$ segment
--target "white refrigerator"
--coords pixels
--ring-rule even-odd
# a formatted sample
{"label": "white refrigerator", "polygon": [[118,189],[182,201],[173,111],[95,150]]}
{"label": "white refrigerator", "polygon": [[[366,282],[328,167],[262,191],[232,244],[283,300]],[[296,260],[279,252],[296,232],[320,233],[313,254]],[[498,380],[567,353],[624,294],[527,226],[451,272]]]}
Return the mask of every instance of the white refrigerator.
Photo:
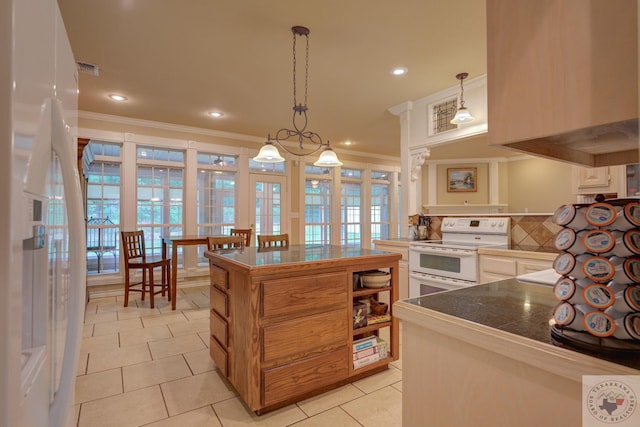
{"label": "white refrigerator", "polygon": [[72,134],[77,128],[77,69],[56,0],[2,0],[0,6],[0,322],[0,427],[62,426],[74,424],[73,399],[82,332],[86,286],[84,219],[77,163],[77,140]]}

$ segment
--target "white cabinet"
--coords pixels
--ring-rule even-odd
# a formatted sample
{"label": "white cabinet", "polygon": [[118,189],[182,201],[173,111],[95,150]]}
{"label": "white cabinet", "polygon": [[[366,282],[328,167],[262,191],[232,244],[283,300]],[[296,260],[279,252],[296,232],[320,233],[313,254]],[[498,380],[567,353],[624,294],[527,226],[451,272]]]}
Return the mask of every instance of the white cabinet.
{"label": "white cabinet", "polygon": [[409,297],[409,244],[408,240],[374,240],[373,242],[376,250],[386,251],[401,254],[402,258],[399,262],[399,299],[405,299]]}
{"label": "white cabinet", "polygon": [[574,194],[596,194],[601,193],[605,194],[618,193],[622,190],[621,183],[621,175],[625,167],[623,166],[608,166],[592,168],[586,167],[572,166],[572,186]]}
{"label": "white cabinet", "polygon": [[[518,275],[552,268],[553,261],[557,254],[532,252],[524,251],[487,249],[479,248],[479,257],[480,281],[481,284],[507,279]],[[492,253],[481,253],[487,251]]]}

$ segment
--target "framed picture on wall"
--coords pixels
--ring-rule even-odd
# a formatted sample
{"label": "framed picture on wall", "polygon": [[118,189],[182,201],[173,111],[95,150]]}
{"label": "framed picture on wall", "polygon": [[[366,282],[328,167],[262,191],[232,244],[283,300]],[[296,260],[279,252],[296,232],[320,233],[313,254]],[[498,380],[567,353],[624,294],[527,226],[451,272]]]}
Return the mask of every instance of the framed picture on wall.
{"label": "framed picture on wall", "polygon": [[473,167],[467,168],[447,168],[447,192],[477,192],[477,168]]}

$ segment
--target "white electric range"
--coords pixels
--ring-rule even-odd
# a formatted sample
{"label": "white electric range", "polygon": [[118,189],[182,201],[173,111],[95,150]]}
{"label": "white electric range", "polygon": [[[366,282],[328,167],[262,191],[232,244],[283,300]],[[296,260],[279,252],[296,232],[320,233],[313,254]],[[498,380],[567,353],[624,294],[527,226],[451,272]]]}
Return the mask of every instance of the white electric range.
{"label": "white electric range", "polygon": [[510,240],[510,217],[448,217],[443,219],[441,228],[442,240],[414,241],[410,243],[409,252],[409,268],[410,272],[409,289],[409,298],[427,294],[477,285],[479,280],[478,255],[478,247],[485,246],[507,247]]}

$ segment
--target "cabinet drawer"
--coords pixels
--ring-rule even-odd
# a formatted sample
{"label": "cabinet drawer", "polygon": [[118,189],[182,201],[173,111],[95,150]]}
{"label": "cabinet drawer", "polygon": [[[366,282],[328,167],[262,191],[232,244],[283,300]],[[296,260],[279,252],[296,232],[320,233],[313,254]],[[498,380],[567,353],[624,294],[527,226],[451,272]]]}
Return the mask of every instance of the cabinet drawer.
{"label": "cabinet drawer", "polygon": [[261,306],[262,313],[265,318],[285,315],[289,316],[304,313],[323,311],[329,309],[346,308],[347,298],[347,281],[345,272],[339,272],[289,278],[263,281],[261,287],[262,291]]}
{"label": "cabinet drawer", "polygon": [[226,377],[229,376],[228,355],[227,351],[220,345],[214,337],[210,337],[210,355],[219,371]]}
{"label": "cabinet drawer", "polygon": [[262,333],[263,350],[262,359],[265,363],[270,362],[280,362],[297,358],[305,357],[311,354],[338,348],[348,342],[348,316],[345,309],[341,309],[309,316],[279,323],[263,328]]}
{"label": "cabinet drawer", "polygon": [[263,371],[262,375],[263,393],[263,405],[268,406],[289,398],[306,393],[347,378],[350,360],[347,347],[344,347],[335,351],[289,364],[269,369]]}
{"label": "cabinet drawer", "polygon": [[215,285],[221,289],[228,289],[229,287],[228,276],[228,272],[225,270],[213,265],[210,265],[210,281],[211,285]]}
{"label": "cabinet drawer", "polygon": [[228,297],[226,293],[220,290],[214,286],[210,286],[210,307],[223,317],[229,317],[228,306]]}
{"label": "cabinet drawer", "polygon": [[489,272],[507,275],[510,276],[516,276],[516,264],[515,260],[506,258],[494,257],[483,256],[480,262],[480,267],[483,272]]}
{"label": "cabinet drawer", "polygon": [[215,337],[224,347],[229,347],[228,336],[228,325],[227,321],[218,314],[215,310],[210,310],[210,327],[211,335]]}

